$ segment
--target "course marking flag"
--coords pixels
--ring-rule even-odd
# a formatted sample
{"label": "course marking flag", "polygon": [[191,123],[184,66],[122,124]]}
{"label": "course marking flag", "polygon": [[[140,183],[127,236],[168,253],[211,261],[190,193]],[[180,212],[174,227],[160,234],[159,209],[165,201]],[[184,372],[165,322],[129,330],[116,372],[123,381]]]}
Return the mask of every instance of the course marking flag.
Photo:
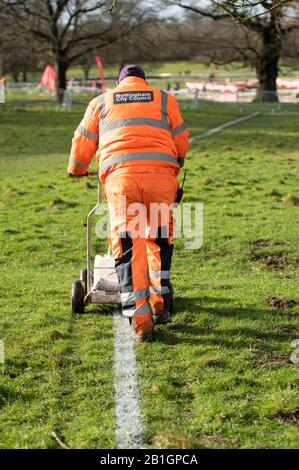
{"label": "course marking flag", "polygon": [[100,77],[102,86],[102,90],[104,94],[107,90],[105,83],[103,70],[103,66],[101,58],[97,55],[95,58],[96,62],[98,66]]}
{"label": "course marking flag", "polygon": [[44,71],[40,80],[40,85],[50,91],[55,92],[56,90],[56,74],[54,69],[51,65],[47,65],[44,70]]}

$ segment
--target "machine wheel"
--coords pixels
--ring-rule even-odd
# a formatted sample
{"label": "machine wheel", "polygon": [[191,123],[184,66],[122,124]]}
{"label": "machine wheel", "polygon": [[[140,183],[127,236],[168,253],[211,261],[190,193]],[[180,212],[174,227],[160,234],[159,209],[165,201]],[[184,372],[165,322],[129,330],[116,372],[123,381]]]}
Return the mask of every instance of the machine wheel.
{"label": "machine wheel", "polygon": [[87,292],[87,269],[85,268],[81,270],[80,275],[80,280],[83,282],[84,286],[84,291],[86,296]]}
{"label": "machine wheel", "polygon": [[84,307],[85,289],[84,284],[82,280],[77,280],[73,282],[72,287],[71,299],[72,307],[72,313],[79,314],[83,314],[84,312]]}
{"label": "machine wheel", "polygon": [[170,290],[170,299],[169,312],[171,316],[174,314],[174,291],[172,283],[170,281],[170,286],[169,284]]}

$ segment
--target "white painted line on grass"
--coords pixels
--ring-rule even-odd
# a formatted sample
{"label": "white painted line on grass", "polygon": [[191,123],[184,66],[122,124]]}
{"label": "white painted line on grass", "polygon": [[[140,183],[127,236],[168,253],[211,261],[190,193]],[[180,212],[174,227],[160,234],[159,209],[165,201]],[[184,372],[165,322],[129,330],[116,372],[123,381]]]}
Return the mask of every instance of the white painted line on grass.
{"label": "white painted line on grass", "polygon": [[116,419],[116,447],[119,449],[134,449],[141,448],[142,444],[142,430],[140,404],[138,389],[136,356],[135,353],[135,345],[130,325],[127,317],[122,316],[120,312],[116,310],[113,315],[114,321],[114,359],[115,381],[115,397]]}
{"label": "white painted line on grass", "polygon": [[211,129],[203,134],[197,135],[190,138],[190,142],[191,142],[196,139],[201,139],[209,136],[219,132],[226,128],[233,126],[247,120],[252,119],[256,117],[261,114],[260,112],[256,112],[249,115],[244,116],[240,118],[233,120]]}

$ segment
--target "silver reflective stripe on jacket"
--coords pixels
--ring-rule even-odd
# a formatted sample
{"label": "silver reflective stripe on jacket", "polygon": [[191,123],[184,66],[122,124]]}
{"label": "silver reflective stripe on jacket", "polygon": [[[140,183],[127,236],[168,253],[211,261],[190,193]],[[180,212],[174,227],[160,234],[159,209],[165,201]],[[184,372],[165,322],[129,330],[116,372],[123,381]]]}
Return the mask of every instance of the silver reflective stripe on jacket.
{"label": "silver reflective stripe on jacket", "polygon": [[98,104],[100,113],[100,116],[101,120],[105,120],[106,118],[106,113],[105,98],[105,94],[103,94],[99,96]]}
{"label": "silver reflective stripe on jacket", "polygon": [[174,129],[172,131],[172,135],[175,137],[176,136],[187,129],[185,124],[183,122],[182,124],[178,126]]}
{"label": "silver reflective stripe on jacket", "polygon": [[172,163],[179,167],[176,157],[169,154],[157,152],[146,152],[142,153],[138,153],[122,155],[115,157],[109,157],[106,162],[100,165],[100,175],[104,172],[109,168],[114,165],[125,162],[130,161],[147,161],[145,160],[154,161],[162,161]]}
{"label": "silver reflective stripe on jacket", "polygon": [[82,126],[80,126],[77,128],[77,132],[87,138],[91,140],[98,141],[99,135],[98,137],[98,133],[92,132],[88,130]]}
{"label": "silver reflective stripe on jacket", "polygon": [[73,158],[70,159],[70,164],[76,168],[79,169],[83,168],[89,165],[89,163],[87,162],[80,162],[76,160]]}
{"label": "silver reflective stripe on jacket", "polygon": [[101,135],[102,135],[106,132],[117,129],[122,127],[131,126],[145,125],[153,127],[158,128],[164,129],[169,131],[170,127],[167,121],[166,122],[161,120],[148,118],[129,118],[125,119],[122,119],[109,122],[105,119],[102,123],[100,131]]}
{"label": "silver reflective stripe on jacket", "polygon": [[122,119],[111,121],[107,121],[105,102],[105,96],[101,95],[99,98],[99,107],[101,120],[100,133],[102,135],[106,132],[117,129],[122,127],[131,126],[145,125],[166,130],[172,133],[172,131],[167,119],[167,108],[168,96],[167,92],[161,90],[161,119],[155,119],[144,117]]}
{"label": "silver reflective stripe on jacket", "polygon": [[168,114],[167,109],[168,97],[168,93],[164,91],[161,91],[161,104],[162,118],[162,122],[164,122],[168,127],[173,136],[174,137],[185,130],[186,130],[186,127],[184,123],[183,123],[175,128],[176,129],[171,129],[170,124],[169,126],[167,118]]}
{"label": "silver reflective stripe on jacket", "polygon": [[168,95],[166,91],[161,90],[161,104],[162,120],[167,121],[167,115],[168,115],[167,111]]}

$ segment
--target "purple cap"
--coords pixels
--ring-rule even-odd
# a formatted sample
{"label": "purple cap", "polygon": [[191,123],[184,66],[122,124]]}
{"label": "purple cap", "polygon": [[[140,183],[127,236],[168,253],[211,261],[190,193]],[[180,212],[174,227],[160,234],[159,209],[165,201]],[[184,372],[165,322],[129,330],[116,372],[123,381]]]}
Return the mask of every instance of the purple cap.
{"label": "purple cap", "polygon": [[144,70],[140,67],[136,65],[132,64],[124,67],[121,71],[119,77],[119,82],[129,76],[136,76],[146,80],[146,78]]}

